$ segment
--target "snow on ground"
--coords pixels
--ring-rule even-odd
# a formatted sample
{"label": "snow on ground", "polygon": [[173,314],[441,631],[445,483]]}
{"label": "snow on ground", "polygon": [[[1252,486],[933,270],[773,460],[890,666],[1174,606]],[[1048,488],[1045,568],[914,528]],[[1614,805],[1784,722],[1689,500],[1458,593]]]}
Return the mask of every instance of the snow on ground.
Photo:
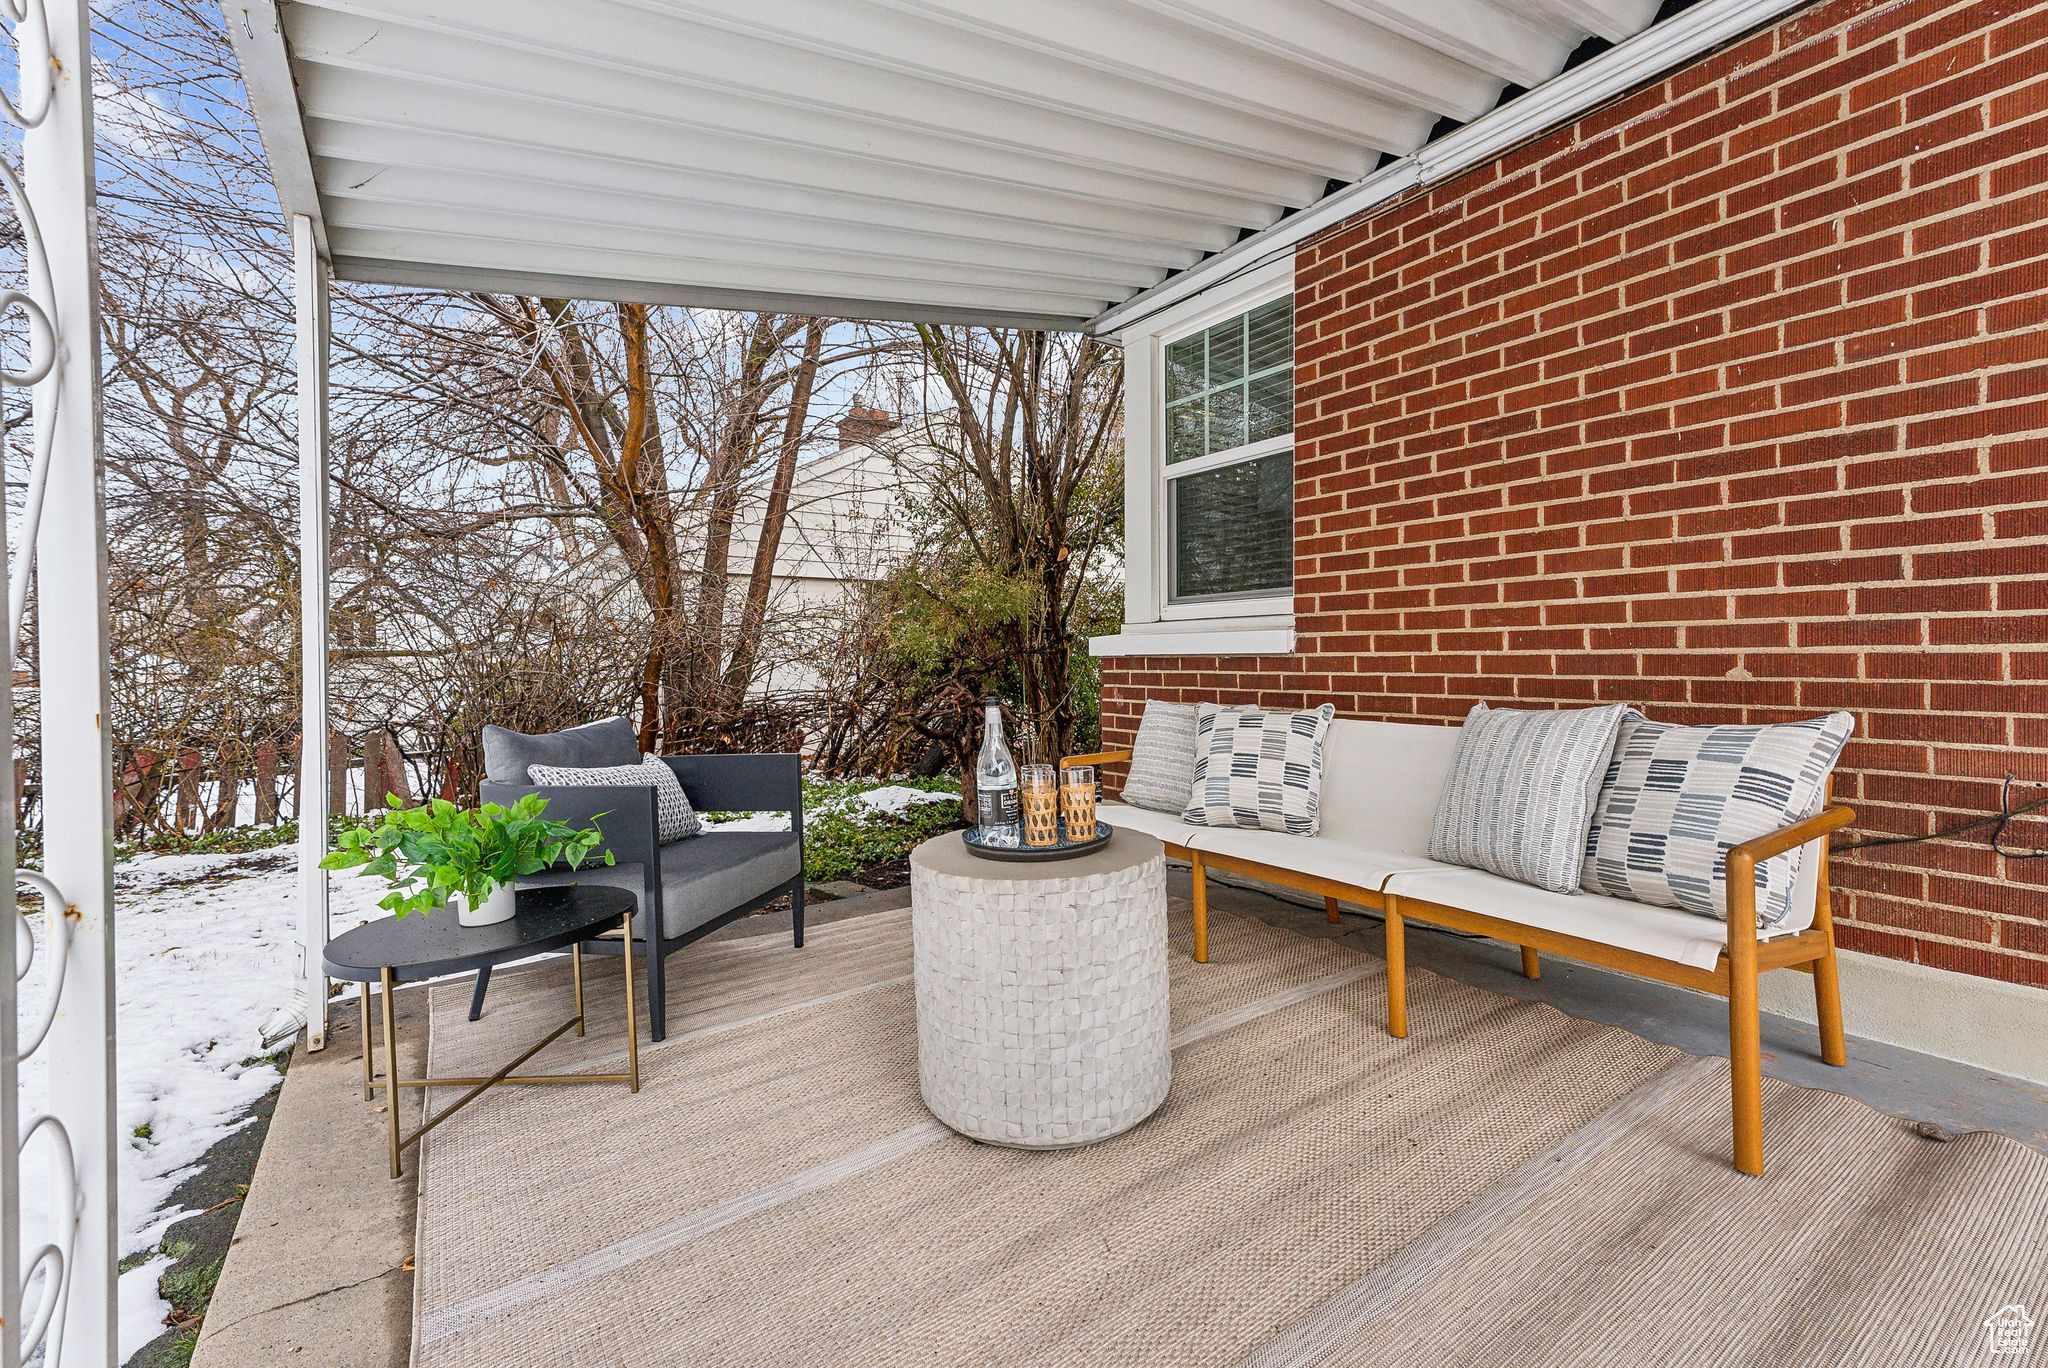
{"label": "snow on ground", "polygon": [[[290,997],[297,920],[295,854],[287,847],[245,854],[137,855],[116,868],[117,1028],[120,1240],[124,1258],[153,1251],[169,1225],[189,1213],[170,1204],[170,1195],[212,1146],[246,1123],[246,1113],[279,1081],[261,1043],[261,1026]],[[161,1332],[166,1306],[155,1287],[168,1260],[154,1256],[122,1274],[120,1340],[124,1358]],[[54,1166],[48,1141],[38,1139],[23,1155],[23,1248],[43,1243]],[[918,803],[958,801],[958,795],[887,784],[831,803],[860,818],[902,815]],[[375,905],[385,885],[339,873],[331,881],[331,922],[335,933],[386,914]],[[47,1094],[48,1052],[39,1052],[23,1065],[21,1083],[26,1115],[42,1110]],[[31,918],[38,958],[22,987],[21,1002],[40,1003],[46,988],[42,917]],[[762,812],[715,824],[720,831],[788,830],[788,814]]]}
{"label": "snow on ground", "polygon": [[886,785],[853,795],[847,802],[848,808],[864,808],[869,816],[903,817],[913,807],[920,804],[938,802],[960,803],[960,794],[956,792],[930,791],[902,785]]}
{"label": "snow on ground", "polygon": [[790,829],[790,819],[788,813],[772,812],[763,812],[742,815],[722,820],[706,820],[705,824],[709,829],[726,832],[784,832]]}
{"label": "snow on ground", "polygon": [[[285,848],[242,855],[140,855],[118,865],[116,895],[117,1030],[120,1238],[124,1257],[153,1249],[167,1226],[186,1213],[169,1205],[169,1196],[209,1148],[245,1123],[245,1114],[279,1079],[265,1059],[259,1029],[289,995],[296,921],[296,878],[293,851]],[[165,1305],[155,1292],[163,1261],[152,1259],[121,1276],[121,1344],[124,1357],[161,1332]],[[50,1146],[39,1139],[24,1155],[24,1247],[39,1246],[53,1172]],[[344,874],[332,880],[335,929],[386,914],[375,906],[381,885]],[[38,1052],[22,1068],[22,1092],[28,1112],[40,1110],[46,1097],[48,1052]],[[21,993],[25,1002],[42,1002],[47,964],[40,955]],[[40,950],[43,929],[40,915],[32,919]]]}
{"label": "snow on ground", "polygon": [[[810,820],[829,812],[840,812],[858,822],[866,822],[881,818],[901,818],[919,804],[939,802],[959,803],[960,793],[948,791],[929,791],[899,784],[884,784],[878,787],[816,802],[807,801],[806,818]],[[777,832],[789,830],[790,822],[786,813],[764,812],[740,815],[721,820],[707,820],[707,825],[719,831],[744,832],[752,831]]]}

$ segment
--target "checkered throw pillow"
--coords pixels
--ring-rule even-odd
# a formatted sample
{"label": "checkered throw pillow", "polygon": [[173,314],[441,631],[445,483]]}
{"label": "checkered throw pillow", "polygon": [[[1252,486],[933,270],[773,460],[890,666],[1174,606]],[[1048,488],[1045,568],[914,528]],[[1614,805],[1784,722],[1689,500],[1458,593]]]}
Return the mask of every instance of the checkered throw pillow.
{"label": "checkered throw pillow", "polygon": [[1262,829],[1309,837],[1318,834],[1324,741],[1335,710],[1329,703],[1311,711],[1290,713],[1270,712],[1258,707],[1226,707],[1205,703],[1197,705],[1196,755],[1191,796],[1181,818],[1191,824]]}
{"label": "checkered throw pillow", "polygon": [[673,770],[658,756],[646,755],[639,765],[579,768],[532,764],[527,769],[530,783],[552,787],[650,786],[656,790],[658,840],[663,844],[699,835],[703,828]]}
{"label": "checkered throw pillow", "polygon": [[[1818,719],[1779,725],[1692,727],[1651,722],[1635,714],[1623,720],[1594,814],[1581,873],[1584,890],[1726,919],[1726,853],[1733,846],[1800,821],[1820,810],[1829,773],[1854,727],[1851,714],[1837,713]],[[1756,917],[1759,930],[1773,930],[1786,923],[1804,846],[1761,862],[1756,868]]]}

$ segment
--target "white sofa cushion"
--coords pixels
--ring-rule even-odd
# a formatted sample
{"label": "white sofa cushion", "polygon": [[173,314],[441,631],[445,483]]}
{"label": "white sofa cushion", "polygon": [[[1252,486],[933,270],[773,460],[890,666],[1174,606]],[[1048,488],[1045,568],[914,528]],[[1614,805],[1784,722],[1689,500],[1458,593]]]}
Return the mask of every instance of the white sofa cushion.
{"label": "white sofa cushion", "polygon": [[1171,845],[1187,846],[1192,836],[1204,829],[1181,822],[1179,811],[1164,813],[1106,800],[1098,803],[1097,812],[1099,819],[1120,830],[1127,829],[1151,835]]}
{"label": "white sofa cushion", "polygon": [[1274,712],[1254,706],[1226,707],[1204,703],[1198,705],[1196,754],[1192,793],[1182,816],[1185,821],[1203,826],[1260,828],[1301,836],[1314,836],[1318,830],[1324,740],[1334,714],[1333,704],[1302,712]]}
{"label": "white sofa cushion", "polygon": [[1123,803],[1178,816],[1191,800],[1196,748],[1196,705],[1154,700],[1148,700],[1139,726],[1121,795]]}
{"label": "white sofa cushion", "polygon": [[1384,890],[1403,898],[1421,899],[1465,911],[1625,949],[1703,969],[1712,969],[1726,947],[1726,924],[1681,911],[1593,893],[1561,894],[1478,870],[1442,865],[1432,870],[1395,873]]}
{"label": "white sofa cushion", "polygon": [[1185,823],[1175,815],[1163,814],[1115,802],[1099,803],[1098,815],[1113,827],[1143,832],[1167,843],[1206,854],[1220,854],[1305,875],[1327,879],[1370,892],[1377,891],[1388,876],[1396,872],[1442,867],[1418,853],[1397,852],[1322,835],[1310,839],[1262,830],[1206,827]]}
{"label": "white sofa cushion", "polygon": [[[1440,865],[1430,870],[1396,872],[1387,881],[1384,891],[1400,897],[1420,899],[1526,926],[1540,928],[1710,970],[1726,948],[1726,924],[1687,912],[1599,894],[1562,895],[1477,870]],[[1811,923],[1818,859],[1808,858],[1794,901],[1803,894],[1804,916],[1758,937],[1770,941],[1805,929]]]}
{"label": "white sofa cushion", "polygon": [[1321,836],[1306,839],[1275,832],[1232,828],[1187,828],[1197,832],[1192,848],[1204,855],[1223,855],[1342,884],[1374,893],[1395,873],[1444,867],[1416,854],[1406,854]]}
{"label": "white sofa cushion", "polygon": [[1481,702],[1472,707],[1462,727],[1456,757],[1436,809],[1428,854],[1436,860],[1476,868],[1568,896],[1579,891],[1592,814],[1627,706],[1622,704],[1554,711],[1491,709]]}
{"label": "white sofa cushion", "polygon": [[[1854,727],[1850,713],[1835,713],[1823,718],[1778,725],[1693,727],[1657,723],[1632,715],[1623,724],[1594,815],[1582,871],[1582,884],[1587,890],[1719,918],[1727,916],[1725,864],[1729,848],[1812,816],[1822,804],[1828,775]],[[1796,849],[1756,866],[1756,922],[1761,931],[1785,926],[1794,918],[1793,893],[1805,855]]]}
{"label": "white sofa cushion", "polygon": [[1426,858],[1436,805],[1457,748],[1459,729],[1443,725],[1381,722],[1339,718],[1333,721],[1326,739],[1320,840],[1341,842]]}

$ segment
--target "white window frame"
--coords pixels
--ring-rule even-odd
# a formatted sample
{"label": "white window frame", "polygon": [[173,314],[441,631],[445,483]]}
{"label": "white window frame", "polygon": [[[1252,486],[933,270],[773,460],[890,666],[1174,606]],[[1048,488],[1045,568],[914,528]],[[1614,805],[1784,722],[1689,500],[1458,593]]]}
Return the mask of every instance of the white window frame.
{"label": "white window frame", "polygon": [[1121,335],[1126,354],[1126,620],[1119,634],[1092,640],[1096,656],[1164,654],[1283,654],[1294,646],[1294,589],[1176,600],[1172,597],[1169,481],[1293,449],[1296,436],[1291,432],[1174,464],[1170,476],[1165,458],[1165,350],[1173,342],[1294,292],[1293,253],[1281,257],[1145,320],[1141,327]]}

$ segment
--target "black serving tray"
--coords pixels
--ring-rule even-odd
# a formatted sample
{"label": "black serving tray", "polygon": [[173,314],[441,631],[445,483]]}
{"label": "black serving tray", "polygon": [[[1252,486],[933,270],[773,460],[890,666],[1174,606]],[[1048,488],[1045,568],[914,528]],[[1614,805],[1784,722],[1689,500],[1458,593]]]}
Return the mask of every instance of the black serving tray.
{"label": "black serving tray", "polygon": [[1115,831],[1111,825],[1097,819],[1097,838],[1083,842],[1069,841],[1065,835],[1065,824],[1062,820],[1060,842],[1054,845],[1033,847],[1021,844],[1014,846],[992,846],[981,843],[977,838],[978,828],[968,828],[962,832],[963,843],[969,852],[983,859],[1010,862],[1045,862],[1076,858],[1105,846]]}

